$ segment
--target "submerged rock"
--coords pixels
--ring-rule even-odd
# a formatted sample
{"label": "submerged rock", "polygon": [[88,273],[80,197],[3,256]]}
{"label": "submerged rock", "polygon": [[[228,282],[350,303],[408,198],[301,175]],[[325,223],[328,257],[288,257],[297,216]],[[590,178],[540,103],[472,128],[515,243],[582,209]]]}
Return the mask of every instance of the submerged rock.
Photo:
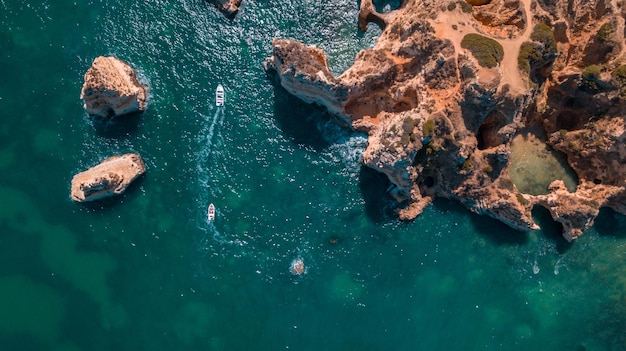
{"label": "submerged rock", "polygon": [[81,202],[87,202],[123,193],[130,183],[145,172],[145,166],[139,154],[125,154],[120,156],[114,156],[106,159],[99,164],[83,172],[77,174],[72,178],[71,185],[71,197],[74,201]]}
{"label": "submerged rock", "polygon": [[85,74],[80,98],[84,100],[84,107],[90,116],[109,117],[118,116],[134,112],[141,112],[145,110],[147,105],[147,87],[143,85],[138,81],[136,72],[126,63],[121,60],[114,57],[106,57],[100,56],[93,61],[92,65]]}
{"label": "submerged rock", "polygon": [[[394,186],[390,191],[399,204],[398,218],[409,220],[417,217],[436,196],[457,200],[473,212],[489,215],[519,230],[539,229],[530,212],[535,205],[547,207],[554,220],[563,224],[563,236],[572,241],[591,225],[601,207],[606,206],[626,215],[626,156],[623,127],[626,114],[626,66],[622,66],[624,33],[619,8],[611,1],[597,5],[579,0],[572,6],[566,1],[551,1],[511,0],[473,1],[474,9],[461,6],[442,6],[438,0],[402,1],[397,9],[382,13],[377,12],[371,0],[362,0],[358,27],[365,31],[368,22],[375,22],[383,29],[374,47],[358,53],[352,66],[336,77],[331,73],[322,50],[291,40],[275,38],[271,57],[267,58],[264,65],[268,75],[289,92],[305,101],[325,106],[341,124],[368,134],[368,146],[361,159],[365,165],[385,174]],[[570,193],[556,182],[550,186],[548,195],[537,196],[521,193],[509,176],[511,141],[515,135],[528,126],[537,126],[549,137],[547,144],[568,155],[568,163],[576,173],[580,183],[575,193]],[[482,45],[494,42],[503,49],[504,56],[490,57]]]}
{"label": "submerged rock", "polygon": [[289,271],[294,275],[300,275],[304,273],[305,273],[305,268],[304,264],[303,259],[299,258],[292,260]]}

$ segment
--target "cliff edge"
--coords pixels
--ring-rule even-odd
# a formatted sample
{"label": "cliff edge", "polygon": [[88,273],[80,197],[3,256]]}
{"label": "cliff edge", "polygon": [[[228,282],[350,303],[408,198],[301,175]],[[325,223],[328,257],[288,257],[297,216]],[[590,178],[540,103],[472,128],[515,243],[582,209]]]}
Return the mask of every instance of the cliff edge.
{"label": "cliff edge", "polygon": [[[368,145],[362,158],[364,164],[386,175],[394,186],[391,192],[399,203],[398,214],[401,219],[414,219],[436,196],[456,200],[475,213],[488,215],[520,230],[539,229],[530,212],[537,205],[547,208],[555,221],[563,224],[563,236],[571,241],[592,225],[600,208],[607,207],[626,215],[626,158],[624,124],[626,89],[626,58],[624,54],[624,10],[611,1],[494,0],[440,2],[432,0],[402,1],[398,8],[385,13],[376,12],[371,0],[362,0],[358,18],[360,30],[366,30],[369,22],[374,22],[383,29],[374,47],[358,53],[352,66],[336,78],[330,71],[323,51],[292,40],[274,39],[272,55],[263,63],[267,73],[290,93],[308,102],[325,106],[342,124],[368,134]],[[549,146],[566,154],[570,166],[578,177],[579,183],[575,191],[568,191],[560,180],[555,180],[543,195],[523,194],[509,177],[512,138],[524,128],[538,128]]]}

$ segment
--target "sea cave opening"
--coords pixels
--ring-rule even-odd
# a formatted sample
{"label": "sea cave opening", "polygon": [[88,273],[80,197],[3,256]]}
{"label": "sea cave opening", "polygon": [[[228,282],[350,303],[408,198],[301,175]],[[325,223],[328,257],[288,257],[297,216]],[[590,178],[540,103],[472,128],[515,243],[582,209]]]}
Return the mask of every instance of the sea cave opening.
{"label": "sea cave opening", "polygon": [[532,216],[535,221],[540,226],[542,235],[547,238],[554,241],[557,249],[560,253],[564,253],[571,245],[563,236],[563,225],[559,222],[555,221],[552,217],[549,210],[539,204],[532,207]]}
{"label": "sea cave opening", "polygon": [[504,124],[501,118],[496,114],[492,113],[487,116],[480,126],[476,135],[477,140],[478,144],[477,146],[479,150],[483,150],[500,145],[502,141],[501,137],[497,134],[498,131]]}

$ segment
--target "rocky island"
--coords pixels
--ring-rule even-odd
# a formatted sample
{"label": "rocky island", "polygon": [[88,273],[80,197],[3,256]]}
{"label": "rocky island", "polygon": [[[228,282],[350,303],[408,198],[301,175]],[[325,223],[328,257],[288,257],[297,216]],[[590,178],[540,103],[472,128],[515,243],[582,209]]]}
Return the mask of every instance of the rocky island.
{"label": "rocky island", "polygon": [[[385,174],[394,186],[391,192],[399,204],[398,216],[404,220],[414,219],[436,196],[456,200],[475,213],[488,215],[520,230],[539,229],[530,212],[536,206],[546,207],[554,220],[562,224],[564,237],[571,242],[592,225],[602,206],[626,215],[626,136],[624,132],[626,104],[626,59],[624,49],[624,9],[614,1],[482,0],[465,1],[403,0],[399,7],[384,13],[377,12],[371,0],[361,0],[358,27],[364,31],[372,21],[383,29],[374,47],[358,53],[352,66],[337,77],[330,73],[323,50],[289,39],[274,39],[271,57],[263,63],[268,75],[290,93],[305,101],[326,107],[340,124],[368,134],[368,145],[361,158],[365,165]],[[544,194],[523,193],[510,177],[511,143],[514,137],[530,129],[551,148],[565,154],[569,165],[579,180],[575,188],[569,191],[559,178],[547,185]]]}
{"label": "rocky island", "polygon": [[135,112],[141,112],[145,110],[147,105],[147,87],[141,84],[138,79],[136,73],[126,62],[114,57],[105,57],[101,56],[96,58],[84,76],[84,82],[80,96],[84,101],[84,108],[90,116],[95,116],[105,118],[123,115]]}
{"label": "rocky island", "polygon": [[239,10],[242,0],[210,0],[217,8],[221,12],[228,18],[234,18]]}
{"label": "rocky island", "polygon": [[78,173],[72,178],[71,185],[71,197],[74,201],[81,202],[88,202],[123,193],[130,184],[145,172],[144,163],[139,154],[125,154],[118,156],[113,156],[106,159],[99,164],[85,171]]}

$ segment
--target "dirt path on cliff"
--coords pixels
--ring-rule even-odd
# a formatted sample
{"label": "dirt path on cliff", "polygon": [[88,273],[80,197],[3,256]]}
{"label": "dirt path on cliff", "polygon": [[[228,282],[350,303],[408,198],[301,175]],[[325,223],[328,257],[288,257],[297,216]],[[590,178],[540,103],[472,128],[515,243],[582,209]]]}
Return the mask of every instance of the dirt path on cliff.
{"label": "dirt path on cliff", "polygon": [[[515,94],[520,94],[527,91],[526,83],[519,70],[517,60],[520,48],[522,43],[529,40],[533,26],[531,12],[531,0],[521,0],[526,18],[526,26],[523,33],[519,36],[513,39],[501,39],[493,38],[503,46],[504,56],[499,68],[501,72],[502,76],[500,88],[505,85],[509,85],[509,91]],[[443,11],[436,20],[431,21],[437,37],[451,40],[454,45],[456,54],[464,51],[460,44],[463,38],[466,34],[473,33],[484,35],[480,30],[476,21],[471,14],[464,13],[460,11]]]}
{"label": "dirt path on cliff", "polygon": [[521,0],[524,10],[524,15],[526,18],[526,26],[523,33],[518,37],[514,39],[501,39],[497,41],[503,46],[504,52],[504,57],[500,65],[502,72],[502,78],[500,88],[505,85],[509,85],[509,90],[514,94],[523,94],[527,89],[525,80],[522,76],[518,66],[518,60],[517,60],[522,43],[529,40],[534,26],[532,22],[531,9],[531,0]]}

